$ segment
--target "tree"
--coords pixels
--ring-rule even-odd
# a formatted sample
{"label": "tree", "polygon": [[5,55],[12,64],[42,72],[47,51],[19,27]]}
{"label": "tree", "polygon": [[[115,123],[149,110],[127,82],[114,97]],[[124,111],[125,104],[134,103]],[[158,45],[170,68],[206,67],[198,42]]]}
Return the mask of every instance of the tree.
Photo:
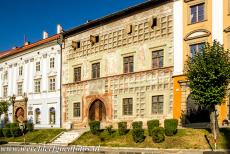
{"label": "tree", "polygon": [[10,104],[8,101],[0,100],[0,117],[3,113],[4,115],[4,123],[7,123],[8,119],[8,111]]}
{"label": "tree", "polygon": [[210,115],[210,126],[213,133],[217,136],[216,129],[214,130],[216,127],[218,132],[218,124],[217,119],[218,115],[216,115],[216,106],[224,102],[224,98],[226,95],[230,77],[230,63],[229,50],[225,51],[222,45],[215,40],[211,46],[208,42],[202,49],[201,53],[197,53],[187,61],[187,68],[186,74],[188,81],[188,85],[191,90],[191,95],[194,100],[202,107],[206,107],[209,111]]}

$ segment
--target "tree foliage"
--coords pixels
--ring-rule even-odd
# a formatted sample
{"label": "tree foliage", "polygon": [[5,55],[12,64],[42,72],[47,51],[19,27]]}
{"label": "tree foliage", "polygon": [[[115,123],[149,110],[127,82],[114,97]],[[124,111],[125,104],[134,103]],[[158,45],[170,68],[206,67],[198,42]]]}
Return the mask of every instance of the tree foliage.
{"label": "tree foliage", "polygon": [[191,90],[191,95],[194,100],[201,106],[209,108],[211,110],[215,110],[215,105],[218,105],[222,103],[227,91],[227,89],[230,77],[230,64],[229,51],[225,51],[222,45],[214,40],[213,45],[206,43],[201,53],[196,53],[193,57],[188,60],[187,65],[187,71],[186,75],[189,81],[188,84]]}

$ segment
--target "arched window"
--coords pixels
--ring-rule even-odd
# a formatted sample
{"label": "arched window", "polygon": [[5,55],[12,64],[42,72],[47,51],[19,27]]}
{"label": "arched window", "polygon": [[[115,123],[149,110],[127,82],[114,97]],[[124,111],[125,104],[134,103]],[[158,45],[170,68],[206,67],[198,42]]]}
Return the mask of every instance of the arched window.
{"label": "arched window", "polygon": [[49,110],[49,114],[50,124],[55,124],[55,108],[53,107],[52,106]]}
{"label": "arched window", "polygon": [[35,124],[40,124],[41,122],[41,112],[39,108],[36,108],[35,111]]}

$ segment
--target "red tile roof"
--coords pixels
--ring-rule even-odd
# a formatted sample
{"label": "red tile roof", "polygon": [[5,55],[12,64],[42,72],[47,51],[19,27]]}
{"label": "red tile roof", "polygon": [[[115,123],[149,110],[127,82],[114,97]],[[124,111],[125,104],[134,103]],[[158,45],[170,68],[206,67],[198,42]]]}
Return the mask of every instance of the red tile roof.
{"label": "red tile roof", "polygon": [[60,36],[60,34],[55,34],[57,35],[54,35],[45,39],[40,40],[36,42],[32,43],[31,44],[20,47],[13,49],[2,52],[0,52],[0,58],[4,58],[10,56],[24,51],[28,49],[30,49],[34,47],[36,47],[45,43],[58,39]]}

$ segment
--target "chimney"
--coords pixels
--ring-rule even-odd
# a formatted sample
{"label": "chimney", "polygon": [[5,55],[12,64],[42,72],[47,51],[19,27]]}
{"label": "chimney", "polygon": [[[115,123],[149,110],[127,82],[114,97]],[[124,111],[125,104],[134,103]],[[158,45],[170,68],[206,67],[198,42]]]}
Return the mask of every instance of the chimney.
{"label": "chimney", "polygon": [[62,31],[63,33],[62,27],[59,23],[57,26],[57,34],[61,33]]}
{"label": "chimney", "polygon": [[43,32],[43,39],[49,38],[48,37],[48,32],[44,31]]}
{"label": "chimney", "polygon": [[30,44],[30,42],[26,41],[24,44],[24,46],[26,46]]}

